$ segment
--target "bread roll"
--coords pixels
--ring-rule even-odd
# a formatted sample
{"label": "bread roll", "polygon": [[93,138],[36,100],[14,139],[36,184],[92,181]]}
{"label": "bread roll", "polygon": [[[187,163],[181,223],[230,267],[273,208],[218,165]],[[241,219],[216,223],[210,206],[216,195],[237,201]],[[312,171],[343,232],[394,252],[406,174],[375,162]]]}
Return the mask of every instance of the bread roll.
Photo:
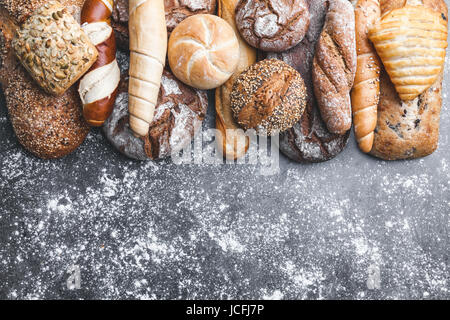
{"label": "bread roll", "polygon": [[169,44],[169,61],[171,69],[178,79],[195,88],[202,89],[210,89],[217,88],[228,80],[233,74],[239,61],[239,43],[235,33],[229,24],[219,17],[207,14],[202,14],[189,17],[179,24],[173,31],[170,37]]}
{"label": "bread roll", "polygon": [[352,109],[355,134],[360,150],[366,153],[372,149],[375,129],[377,120],[377,107],[379,100],[380,88],[379,79],[381,63],[372,44],[368,38],[368,30],[381,16],[379,0],[358,0],[355,6],[355,16],[357,60],[357,67],[354,85],[351,93]]}
{"label": "bread roll", "polygon": [[218,12],[219,16],[229,23],[234,30],[238,39],[240,48],[240,58],[236,70],[230,79],[224,84],[216,90],[215,98],[216,118],[216,128],[221,132],[221,136],[217,136],[217,142],[222,153],[226,159],[234,160],[240,158],[245,155],[249,147],[249,138],[245,136],[239,126],[235,121],[232,114],[230,98],[233,84],[237,77],[249,66],[256,62],[256,50],[248,45],[238,34],[235,22],[235,10],[238,0],[219,0],[218,5]]}

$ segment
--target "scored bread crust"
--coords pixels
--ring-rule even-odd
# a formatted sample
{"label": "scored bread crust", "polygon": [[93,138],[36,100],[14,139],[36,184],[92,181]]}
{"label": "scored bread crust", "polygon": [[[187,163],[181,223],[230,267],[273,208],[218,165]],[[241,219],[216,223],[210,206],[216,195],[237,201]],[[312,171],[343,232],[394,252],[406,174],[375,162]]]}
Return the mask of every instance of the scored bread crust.
{"label": "scored bread crust", "polygon": [[324,27],[316,47],[316,50],[313,62],[313,74],[314,90],[322,117],[330,132],[338,134],[344,134],[351,128],[352,122],[350,91],[353,85],[356,69],[356,62],[355,25],[353,6],[346,0],[330,0]]}
{"label": "scored bread crust", "polygon": [[208,14],[200,14],[189,17],[179,24],[171,34],[169,42],[169,53],[168,57],[170,66],[173,73],[183,82],[195,88],[206,90],[211,89],[215,89],[224,83],[231,77],[235,70],[239,59],[239,44],[235,33],[229,24],[222,19],[216,16]]}
{"label": "scored bread crust", "polygon": [[216,129],[220,131],[221,135],[218,135],[217,141],[219,148],[226,159],[235,160],[244,156],[249,148],[249,138],[245,136],[239,125],[235,122],[231,108],[231,102],[230,97],[233,85],[238,76],[249,66],[255,63],[257,59],[256,49],[249,46],[242,38],[239,34],[235,22],[235,9],[239,0],[218,0],[218,15],[230,24],[236,34],[240,47],[239,51],[240,55],[238,64],[234,73],[228,81],[220,87],[216,89],[215,99],[216,117]]}
{"label": "scored bread crust", "polygon": [[[381,89],[380,100],[378,107],[378,117],[373,148],[370,153],[375,156],[382,159],[389,160],[412,159],[427,156],[434,152],[438,146],[440,113],[442,104],[442,90],[443,70],[440,74],[434,84],[423,93],[413,100],[409,101],[401,101],[388,75],[382,67],[382,72],[380,80]],[[437,11],[448,20],[447,6],[443,0],[423,0],[423,5]],[[387,13],[383,10],[389,10],[399,8],[407,4],[407,2],[402,0],[381,0],[382,15]]]}

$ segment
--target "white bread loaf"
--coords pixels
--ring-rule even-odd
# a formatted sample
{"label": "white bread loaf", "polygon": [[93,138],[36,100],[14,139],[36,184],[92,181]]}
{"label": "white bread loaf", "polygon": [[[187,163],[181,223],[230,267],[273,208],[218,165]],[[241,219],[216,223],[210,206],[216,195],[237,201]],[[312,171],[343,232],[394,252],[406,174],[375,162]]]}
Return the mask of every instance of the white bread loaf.
{"label": "white bread loaf", "polygon": [[161,79],[165,63],[165,59],[167,50],[167,32],[165,20],[164,0],[129,0],[129,13],[130,53],[129,84],[129,99],[130,127],[137,136],[143,136],[147,135],[149,129],[149,125],[153,119],[154,112],[159,92]]}
{"label": "white bread loaf", "polygon": [[171,34],[169,42],[169,62],[171,69],[177,78],[183,82],[193,87],[206,90],[216,88],[225,83],[233,74],[239,61],[240,54],[239,47],[239,43],[235,33],[231,26],[224,20],[216,16],[205,14],[201,14],[192,16],[186,19],[177,26]]}

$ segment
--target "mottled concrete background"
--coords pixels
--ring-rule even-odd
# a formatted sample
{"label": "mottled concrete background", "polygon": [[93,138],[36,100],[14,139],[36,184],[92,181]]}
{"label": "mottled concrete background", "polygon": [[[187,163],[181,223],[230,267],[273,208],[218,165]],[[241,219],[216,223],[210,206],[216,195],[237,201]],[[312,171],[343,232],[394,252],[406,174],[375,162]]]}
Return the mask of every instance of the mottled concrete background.
{"label": "mottled concrete background", "polygon": [[[439,150],[425,159],[412,161],[384,162],[359,153],[353,138],[342,154],[330,162],[314,165],[303,165],[291,162],[280,155],[280,172],[270,176],[261,175],[261,165],[217,165],[197,164],[176,166],[170,160],[142,163],[131,161],[118,154],[105,140],[100,131],[94,129],[79,150],[62,160],[44,161],[31,156],[16,141],[2,101],[0,106],[0,298],[14,299],[67,298],[145,298],[156,299],[199,298],[330,299],[347,298],[368,299],[389,298],[450,299],[450,142],[450,122],[448,98],[450,82],[447,63]],[[80,289],[70,290],[66,286],[71,266],[79,267],[81,278]],[[214,126],[214,107],[210,105],[204,129]]]}

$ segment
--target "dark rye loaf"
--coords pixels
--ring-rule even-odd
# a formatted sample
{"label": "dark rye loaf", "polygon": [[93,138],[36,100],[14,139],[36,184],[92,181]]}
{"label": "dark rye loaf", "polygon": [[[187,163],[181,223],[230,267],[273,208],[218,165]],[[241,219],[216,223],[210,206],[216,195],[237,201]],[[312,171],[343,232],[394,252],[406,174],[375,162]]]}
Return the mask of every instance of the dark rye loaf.
{"label": "dark rye loaf", "polygon": [[153,120],[147,136],[143,138],[135,138],[129,126],[128,103],[128,76],[127,64],[128,56],[119,51],[118,61],[122,69],[122,77],[113,113],[105,123],[103,129],[107,138],[117,150],[130,158],[138,160],[155,160],[170,156],[173,152],[177,152],[190,143],[194,136],[200,129],[206,113],[208,103],[206,93],[187,86],[175,78],[170,71],[165,70],[162,77],[161,86]]}
{"label": "dark rye loaf", "polygon": [[307,102],[306,109],[300,121],[294,125],[294,127],[284,132],[280,136],[280,149],[283,153],[294,161],[303,162],[321,162],[329,160],[340,154],[347,144],[350,135],[350,131],[343,135],[338,135],[330,133],[321,117],[314,94],[312,78],[312,67],[316,44],[321,33],[324,23],[327,10],[327,0],[307,0],[311,17],[309,29],[304,39],[299,45],[288,51],[283,53],[269,53],[267,57],[281,59],[299,71],[303,78],[307,89]]}

